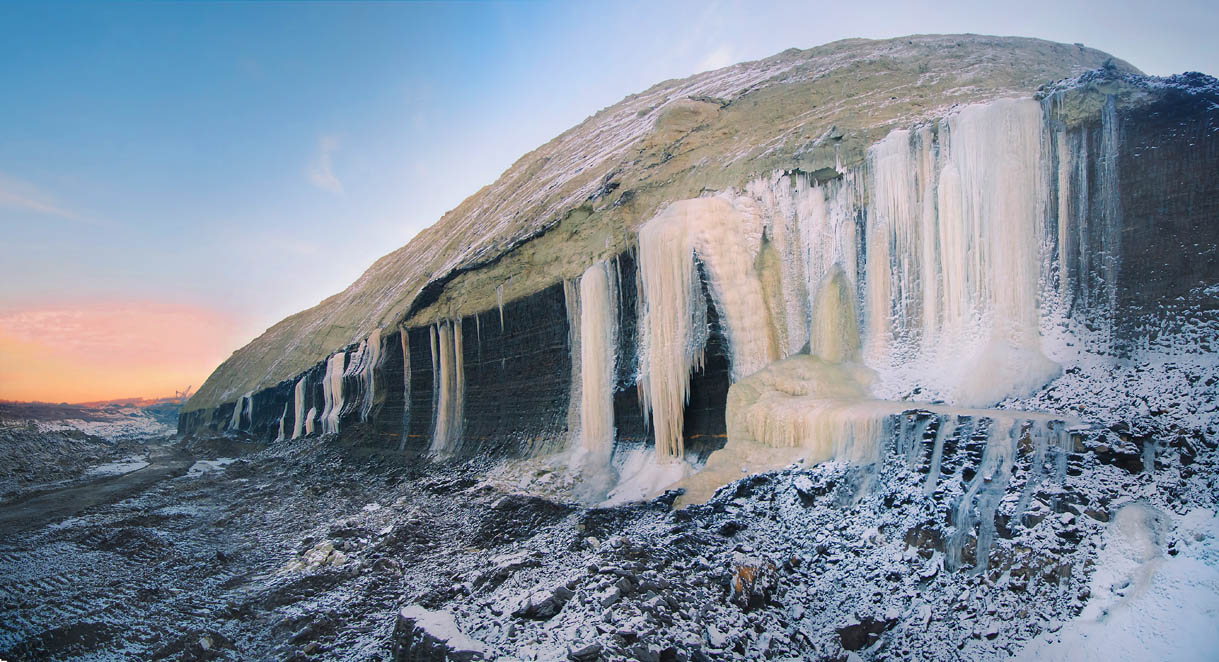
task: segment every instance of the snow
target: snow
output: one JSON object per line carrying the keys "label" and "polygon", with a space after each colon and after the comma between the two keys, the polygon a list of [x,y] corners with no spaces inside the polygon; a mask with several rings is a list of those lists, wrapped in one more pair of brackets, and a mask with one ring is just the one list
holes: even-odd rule
{"label": "snow", "polygon": [[155,419],[139,408],[123,408],[116,411],[108,410],[99,410],[95,419],[87,420],[76,418],[41,421],[34,423],[40,432],[56,432],[70,430],[75,430],[111,441],[138,439],[172,434],[175,430],[170,426]]}
{"label": "snow", "polygon": [[[1211,510],[1196,508],[1182,516],[1168,515],[1137,501],[1124,507],[1109,524],[1091,584],[1091,598],[1080,616],[1055,633],[1043,633],[1018,654],[1017,660],[1060,660],[1110,662],[1161,659],[1200,661],[1214,660],[1219,649],[1219,520]],[[1176,543],[1176,556],[1165,556],[1164,529],[1170,518]]]}
{"label": "snow", "polygon": [[214,460],[198,460],[189,468],[186,476],[191,478],[198,477],[210,472],[223,470],[224,467],[236,461],[237,458],[220,457]]}
{"label": "snow", "polygon": [[95,466],[89,469],[88,474],[97,477],[121,475],[142,469],[150,465],[142,456],[134,455],[124,459]]}

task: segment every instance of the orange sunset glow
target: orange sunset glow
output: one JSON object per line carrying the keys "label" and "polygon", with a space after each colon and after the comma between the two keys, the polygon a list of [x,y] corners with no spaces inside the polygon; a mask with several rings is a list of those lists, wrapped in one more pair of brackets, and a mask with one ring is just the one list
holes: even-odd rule
{"label": "orange sunset glow", "polygon": [[191,386],[196,390],[210,372],[238,346],[233,319],[217,311],[195,306],[154,302],[108,302],[75,306],[33,307],[0,311],[0,399],[57,402],[78,402],[126,397],[160,397]]}

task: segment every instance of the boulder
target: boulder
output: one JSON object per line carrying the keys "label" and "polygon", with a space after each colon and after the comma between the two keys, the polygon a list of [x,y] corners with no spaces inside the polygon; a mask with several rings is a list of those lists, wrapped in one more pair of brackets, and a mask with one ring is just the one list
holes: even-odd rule
{"label": "boulder", "polygon": [[393,662],[463,662],[492,659],[491,652],[485,644],[469,637],[460,631],[452,615],[446,611],[431,611],[416,604],[402,609],[399,613],[393,636]]}

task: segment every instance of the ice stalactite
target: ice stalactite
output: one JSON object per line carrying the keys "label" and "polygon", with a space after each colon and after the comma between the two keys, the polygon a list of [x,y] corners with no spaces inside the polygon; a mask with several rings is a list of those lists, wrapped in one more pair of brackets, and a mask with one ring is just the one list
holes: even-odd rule
{"label": "ice stalactite", "polygon": [[768,317],[758,313],[765,306],[761,282],[753,267],[761,247],[761,221],[755,210],[738,208],[731,200],[720,197],[680,201],[671,205],[641,228],[639,235],[639,257],[642,309],[639,389],[644,410],[650,414],[654,429],[658,458],[681,458],[684,451],[682,414],[689,396],[690,373],[701,367],[705,341],[706,322],[697,319],[705,305],[695,260],[702,264],[707,277],[709,291],[723,322],[725,334],[730,343],[733,379],[752,374],[776,358]]}
{"label": "ice stalactite", "polygon": [[316,428],[316,422],[318,413],[315,407],[311,407],[306,414],[304,426],[304,434],[307,436],[313,435]]}
{"label": "ice stalactite", "polygon": [[233,414],[229,423],[229,430],[240,430],[242,426],[243,418],[252,422],[253,418],[253,402],[252,393],[248,393],[238,398],[239,399],[235,402]]}
{"label": "ice stalactite", "polygon": [[956,416],[940,415],[936,417],[936,431],[933,443],[927,476],[924,483],[924,495],[931,496],[935,492],[940,474],[945,441],[957,430],[957,420]]}
{"label": "ice stalactite", "polygon": [[868,217],[867,262],[865,295],[866,361],[882,374],[885,392],[896,394],[918,385],[960,406],[981,406],[1034,389],[1057,375],[1057,365],[1045,357],[1040,343],[1038,299],[1042,214],[1046,207],[1042,165],[1042,111],[1032,100],[1001,100],[987,104],[967,106],[938,124],[938,144],[929,130],[893,132],[868,152],[872,201]]}
{"label": "ice stalactite", "polygon": [[322,414],[322,434],[338,433],[339,429],[339,420],[344,401],[343,386],[343,381],[346,353],[341,351],[328,358],[323,384],[324,408]]}
{"label": "ice stalactite", "polygon": [[579,282],[580,324],[579,360],[581,384],[580,415],[580,444],[576,454],[575,464],[585,469],[590,488],[603,493],[613,481],[610,462],[614,441],[614,422],[613,397],[616,369],[615,361],[617,318],[617,269],[604,261],[587,268]]}
{"label": "ice stalactite", "polygon": [[296,384],[294,391],[294,419],[293,430],[291,438],[296,439],[300,437],[304,432],[305,424],[305,412],[304,408],[306,387],[306,377],[302,376]]}
{"label": "ice stalactite", "polygon": [[381,332],[379,328],[372,331],[365,342],[366,349],[361,366],[360,378],[363,385],[363,390],[360,408],[360,420],[363,422],[367,421],[372,409],[376,392],[376,369],[380,362],[381,340]]}
{"label": "ice stalactite", "polygon": [[464,412],[464,365],[462,341],[462,324],[460,320],[440,322],[433,326],[433,363],[437,366],[436,379],[435,419],[430,452],[439,457],[446,457],[455,453],[460,445]]}
{"label": "ice stalactite", "polygon": [[582,389],[581,340],[581,314],[580,283],[574,280],[564,280],[562,284],[567,322],[567,333],[570,362],[570,379],[567,414],[568,447],[572,447],[579,439],[582,426]]}
{"label": "ice stalactite", "polygon": [[239,430],[245,395],[238,398],[234,404],[234,408],[228,424],[228,430]]}
{"label": "ice stalactite", "polygon": [[815,289],[812,305],[812,321],[809,336],[810,353],[830,362],[839,362],[859,359],[860,340],[854,294],[850,288],[843,269],[835,265]]}
{"label": "ice stalactite", "polygon": [[278,427],[277,434],[274,441],[283,441],[285,438],[285,420],[288,414],[289,404],[285,402],[284,408],[278,421]]}
{"label": "ice stalactite", "polygon": [[801,352],[810,338],[813,298],[820,284],[834,271],[842,271],[852,297],[856,280],[857,246],[856,218],[860,206],[859,193],[855,183],[855,174],[848,171],[832,182],[818,183],[798,173],[776,175],[770,178],[755,180],[745,187],[746,194],[756,202],[768,237],[781,258],[781,292],[771,296],[782,301],[781,318],[774,320],[780,359]]}
{"label": "ice stalactite", "polygon": [[1071,337],[1066,346],[1081,346],[1095,353],[1109,356],[1115,348],[1114,315],[1116,308],[1123,222],[1118,162],[1121,155],[1121,127],[1114,96],[1107,97],[1101,111],[1099,124],[1069,128],[1063,120],[1062,96],[1056,93],[1043,100],[1044,123],[1051,129],[1045,170],[1052,192],[1048,214],[1055,222],[1047,227],[1050,244],[1044,269],[1047,277],[1041,297],[1045,306],[1043,328],[1053,332],[1060,328],[1069,328]]}

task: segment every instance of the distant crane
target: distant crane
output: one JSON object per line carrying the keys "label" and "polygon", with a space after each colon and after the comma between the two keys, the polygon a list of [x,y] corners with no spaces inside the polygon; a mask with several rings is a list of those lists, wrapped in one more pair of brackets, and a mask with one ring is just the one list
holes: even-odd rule
{"label": "distant crane", "polygon": [[175,399],[179,400],[180,403],[184,405],[187,401],[191,395],[191,389],[192,387],[188,385],[185,390],[179,391],[175,390]]}

